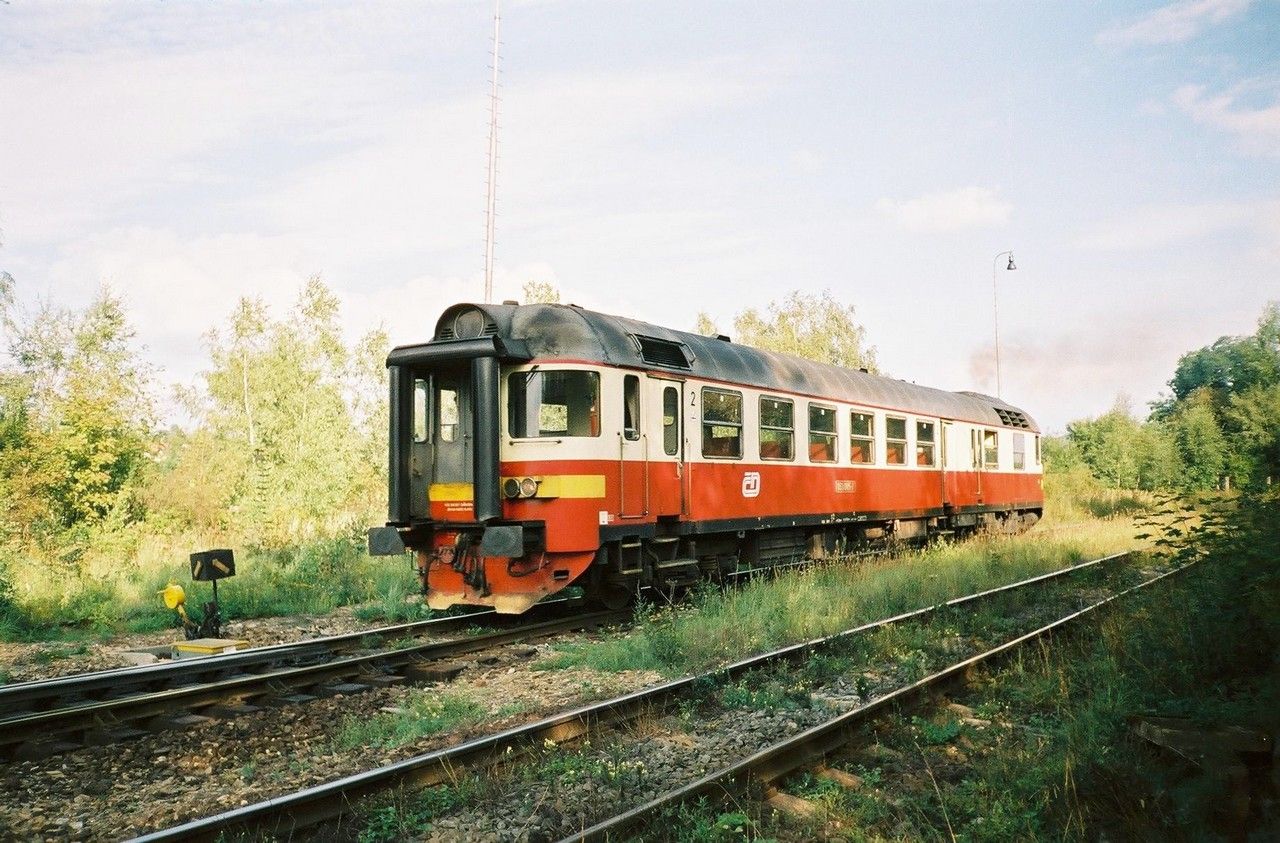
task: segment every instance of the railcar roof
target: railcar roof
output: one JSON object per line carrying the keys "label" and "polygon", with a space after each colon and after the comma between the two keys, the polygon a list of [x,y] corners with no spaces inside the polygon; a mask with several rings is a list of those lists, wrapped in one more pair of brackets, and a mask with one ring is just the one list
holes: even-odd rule
{"label": "railcar roof", "polygon": [[458,304],[446,310],[440,318],[433,343],[458,339],[459,317],[469,310],[479,310],[486,321],[479,334],[523,343],[534,359],[556,358],[593,361],[627,367],[667,371],[765,389],[775,389],[827,397],[841,401],[1038,432],[1040,428],[1028,413],[1002,400],[975,392],[952,392],[746,346],[721,339],[671,329],[631,319],[560,304],[498,305]]}

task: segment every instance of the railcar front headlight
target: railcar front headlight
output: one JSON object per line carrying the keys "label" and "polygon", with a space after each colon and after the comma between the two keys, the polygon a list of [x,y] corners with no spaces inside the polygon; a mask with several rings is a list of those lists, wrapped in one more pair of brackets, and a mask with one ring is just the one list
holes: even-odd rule
{"label": "railcar front headlight", "polygon": [[522,497],[530,498],[536,495],[538,488],[538,481],[531,477],[528,477],[520,479],[519,490]]}
{"label": "railcar front headlight", "polygon": [[515,478],[506,478],[503,483],[503,491],[505,498],[512,499],[519,497],[521,493],[521,484],[519,480]]}

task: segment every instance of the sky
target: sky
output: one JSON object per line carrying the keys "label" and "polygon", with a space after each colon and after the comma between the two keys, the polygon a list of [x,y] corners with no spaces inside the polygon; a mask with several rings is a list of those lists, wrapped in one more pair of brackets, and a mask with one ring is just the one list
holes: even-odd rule
{"label": "sky", "polygon": [[[1165,389],[1180,355],[1225,335],[1251,334],[1266,302],[1280,299],[1280,1],[1188,0],[1181,2],[646,2],[509,0],[502,5],[500,134],[495,299],[519,298],[524,281],[550,281],[569,303],[689,330],[702,310],[730,334],[734,314],[798,291],[828,291],[854,309],[887,374],[929,386],[995,392],[993,274],[998,298],[1002,394],[1052,431],[1107,410],[1123,395],[1140,412]],[[142,351],[166,384],[194,384],[208,363],[207,332],[227,320],[240,296],[258,296],[283,316],[309,276],[318,274],[339,295],[351,337],[382,324],[397,344],[427,340],[445,306],[482,299],[491,2],[236,3],[0,2],[0,269],[14,276],[20,305],[82,305],[104,285],[125,300]],[[995,255],[1013,249],[1016,271]]]}

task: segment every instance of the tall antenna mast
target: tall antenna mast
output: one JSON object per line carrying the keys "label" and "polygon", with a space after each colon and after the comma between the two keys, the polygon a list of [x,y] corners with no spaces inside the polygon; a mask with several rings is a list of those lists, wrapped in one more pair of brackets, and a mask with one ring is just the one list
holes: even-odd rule
{"label": "tall antenna mast", "polygon": [[489,135],[486,210],[485,260],[484,277],[485,285],[484,300],[487,304],[493,300],[493,271],[496,193],[497,159],[498,101],[500,15],[500,0],[494,0],[494,29],[492,55],[491,117]]}

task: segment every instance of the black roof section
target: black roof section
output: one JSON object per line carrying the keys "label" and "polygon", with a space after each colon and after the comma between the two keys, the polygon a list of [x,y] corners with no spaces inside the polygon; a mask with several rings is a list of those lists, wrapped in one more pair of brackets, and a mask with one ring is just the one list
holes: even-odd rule
{"label": "black roof section", "polygon": [[448,308],[440,318],[433,341],[427,345],[465,342],[469,338],[488,337],[524,352],[519,359],[572,359],[649,370],[659,370],[764,389],[773,389],[837,399],[852,403],[1035,432],[1041,430],[1028,413],[997,398],[974,392],[951,392],[732,343],[724,339],[669,329],[623,317],[603,314],[571,305],[548,304],[512,305],[460,304]]}

